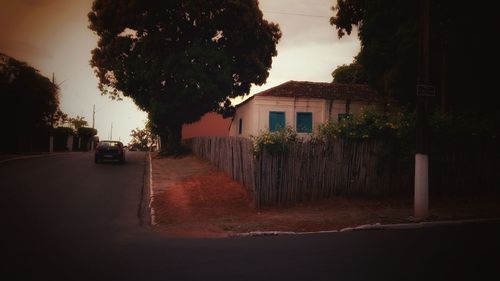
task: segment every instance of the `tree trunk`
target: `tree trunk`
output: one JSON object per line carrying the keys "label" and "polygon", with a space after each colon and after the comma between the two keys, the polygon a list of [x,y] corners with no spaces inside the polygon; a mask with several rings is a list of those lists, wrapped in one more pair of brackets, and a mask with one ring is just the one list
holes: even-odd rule
{"label": "tree trunk", "polygon": [[441,71],[441,113],[445,113],[447,109],[447,89],[446,85],[447,81],[447,52],[446,45],[444,42],[442,45],[442,50]]}
{"label": "tree trunk", "polygon": [[170,124],[166,130],[166,134],[161,136],[161,150],[160,154],[165,155],[173,155],[180,154],[182,151],[181,141],[182,125],[178,124]]}
{"label": "tree trunk", "polygon": [[163,155],[166,154],[166,150],[167,144],[168,134],[162,132],[160,133],[159,134],[159,141],[160,139],[159,148],[159,153]]}

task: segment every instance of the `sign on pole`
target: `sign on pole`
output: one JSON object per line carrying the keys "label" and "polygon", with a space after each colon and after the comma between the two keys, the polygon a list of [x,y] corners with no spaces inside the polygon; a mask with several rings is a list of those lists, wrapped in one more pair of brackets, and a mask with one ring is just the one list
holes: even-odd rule
{"label": "sign on pole", "polygon": [[436,91],[434,86],[433,85],[425,84],[417,84],[417,96],[425,96],[434,97]]}

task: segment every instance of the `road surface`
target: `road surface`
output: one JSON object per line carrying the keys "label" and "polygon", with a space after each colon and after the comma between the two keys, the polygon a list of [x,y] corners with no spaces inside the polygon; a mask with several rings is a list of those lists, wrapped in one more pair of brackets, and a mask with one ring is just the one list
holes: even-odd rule
{"label": "road surface", "polygon": [[373,280],[482,280],[490,273],[497,277],[500,272],[500,225],[496,223],[480,223],[416,229],[359,231],[323,234],[252,237],[239,237],[220,239],[175,239],[165,237],[143,222],[139,214],[146,163],[145,153],[128,151],[127,164],[94,164],[92,153],[71,153],[52,156],[11,161],[0,164],[0,178],[2,226],[0,235],[2,260],[0,264],[2,280]]}

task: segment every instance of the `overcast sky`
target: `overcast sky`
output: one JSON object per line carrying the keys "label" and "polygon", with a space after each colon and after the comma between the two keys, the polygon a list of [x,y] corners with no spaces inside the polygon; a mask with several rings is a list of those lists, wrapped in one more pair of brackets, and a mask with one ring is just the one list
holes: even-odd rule
{"label": "overcast sky", "polygon": [[[71,117],[82,116],[92,125],[92,109],[95,104],[95,127],[101,140],[111,138],[129,143],[130,131],[137,127],[143,128],[148,115],[139,110],[131,100],[115,101],[106,96],[101,96],[97,86],[98,81],[89,65],[90,53],[97,43],[97,37],[88,28],[87,14],[91,9],[92,0],[0,0],[0,51],[19,60],[24,61],[36,68],[45,76],[51,78],[55,72],[56,81],[60,86],[61,109]],[[329,25],[329,18],[332,14],[330,7],[336,2],[332,0],[260,0],[260,6],[266,19],[280,25],[283,35],[278,47],[278,56],[273,59],[273,66],[266,84],[260,87],[253,87],[250,93],[254,94],[290,80],[328,82],[332,80],[331,73],[336,66],[350,63],[355,55],[359,52],[360,44],[355,34],[338,40],[334,27]]]}

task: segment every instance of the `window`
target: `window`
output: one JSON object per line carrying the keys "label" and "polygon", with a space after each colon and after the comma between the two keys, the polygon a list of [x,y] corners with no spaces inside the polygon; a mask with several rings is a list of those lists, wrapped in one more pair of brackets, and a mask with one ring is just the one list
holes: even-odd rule
{"label": "window", "polygon": [[338,120],[339,122],[345,119],[352,119],[352,114],[340,113],[342,114],[338,114]]}
{"label": "window", "polygon": [[270,132],[273,132],[283,128],[285,128],[285,112],[276,112],[272,111],[270,112],[269,113],[269,128]]}
{"label": "window", "polygon": [[310,112],[298,112],[297,115],[297,119],[296,128],[297,132],[302,133],[311,133],[312,131],[312,113]]}
{"label": "window", "polygon": [[239,118],[239,122],[238,133],[240,136],[242,133],[242,118]]}

